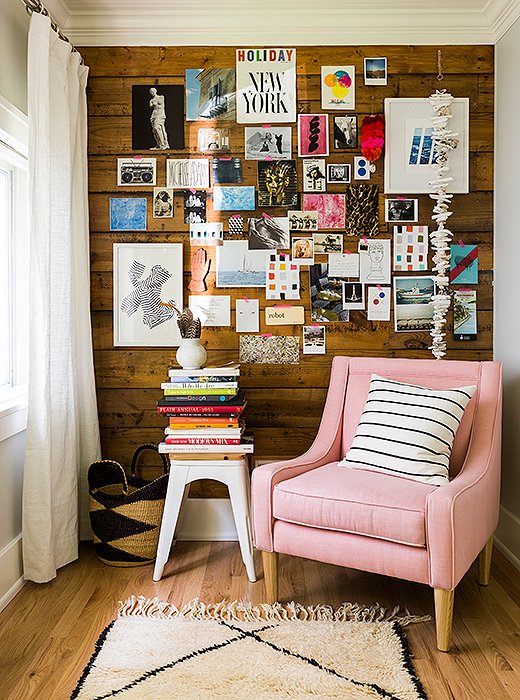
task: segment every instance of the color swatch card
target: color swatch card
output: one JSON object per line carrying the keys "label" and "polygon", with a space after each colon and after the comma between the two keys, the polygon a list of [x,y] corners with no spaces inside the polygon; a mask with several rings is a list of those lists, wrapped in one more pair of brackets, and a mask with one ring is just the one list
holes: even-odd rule
{"label": "color swatch card", "polygon": [[393,267],[395,271],[424,271],[428,269],[428,227],[424,226],[411,226],[398,225],[394,227],[394,263]]}
{"label": "color swatch card", "polygon": [[478,284],[478,249],[477,245],[465,245],[457,244],[450,246],[451,250],[450,265],[450,283],[455,284]]}
{"label": "color swatch card", "polygon": [[267,255],[267,270],[266,299],[282,299],[287,300],[300,298],[300,270],[299,265],[293,262],[289,254],[272,252]]}
{"label": "color swatch card", "polygon": [[391,288],[387,287],[375,286],[377,287],[368,287],[367,317],[369,321],[390,321],[390,310]]}

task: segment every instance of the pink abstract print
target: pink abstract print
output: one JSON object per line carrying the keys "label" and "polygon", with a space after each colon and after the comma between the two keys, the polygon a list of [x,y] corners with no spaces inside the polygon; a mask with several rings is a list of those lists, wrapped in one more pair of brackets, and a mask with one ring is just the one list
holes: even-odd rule
{"label": "pink abstract print", "polygon": [[329,156],[329,140],[328,115],[324,114],[300,114],[298,117],[298,155],[302,157],[313,156]]}
{"label": "pink abstract print", "polygon": [[344,229],[345,225],[345,194],[303,194],[303,207],[304,211],[318,211],[318,229]]}

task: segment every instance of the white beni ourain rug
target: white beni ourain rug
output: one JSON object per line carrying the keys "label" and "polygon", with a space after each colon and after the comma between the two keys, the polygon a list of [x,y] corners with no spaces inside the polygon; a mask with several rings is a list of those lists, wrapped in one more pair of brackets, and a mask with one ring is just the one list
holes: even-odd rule
{"label": "white beni ourain rug", "polygon": [[369,609],[345,602],[336,612],[327,606],[304,607],[297,604],[254,605],[234,602],[205,605],[196,599],[179,610],[166,602],[131,596],[119,609],[119,617],[106,628],[97,642],[95,651],[70,700],[102,700],[106,698],[120,698],[124,700],[208,700],[213,698],[231,700],[274,700],[281,698],[324,700],[339,698],[357,700],[425,700],[426,695],[414,672],[402,627],[410,623],[430,620],[430,617],[416,617],[397,609],[389,612],[377,605]]}

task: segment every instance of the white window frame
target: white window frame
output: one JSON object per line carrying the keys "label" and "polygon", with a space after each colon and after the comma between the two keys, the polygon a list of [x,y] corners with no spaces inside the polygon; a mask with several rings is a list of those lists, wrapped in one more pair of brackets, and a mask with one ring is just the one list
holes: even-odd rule
{"label": "white window frame", "polygon": [[27,144],[28,132],[27,117],[0,95],[0,163],[11,172],[12,194],[12,223],[10,233],[9,268],[9,278],[10,320],[9,324],[11,357],[10,366],[10,386],[0,388],[0,441],[25,429],[27,412],[27,330],[28,308],[28,260],[29,220]]}

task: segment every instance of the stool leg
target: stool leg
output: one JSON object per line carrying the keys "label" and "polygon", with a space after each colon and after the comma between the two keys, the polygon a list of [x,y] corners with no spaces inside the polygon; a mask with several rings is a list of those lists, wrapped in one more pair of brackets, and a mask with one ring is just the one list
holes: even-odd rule
{"label": "stool leg", "polygon": [[246,568],[247,575],[250,582],[256,582],[256,577],[253,556],[252,535],[251,528],[248,481],[248,473],[245,461],[241,467],[229,471],[229,475],[226,480],[229,490],[230,498],[243,561]]}
{"label": "stool leg", "polygon": [[153,581],[158,581],[161,579],[164,567],[168,559],[173,538],[181,506],[183,501],[185,489],[189,471],[189,467],[175,467],[171,466],[170,471],[167,490],[158,543],[156,559],[153,576]]}

